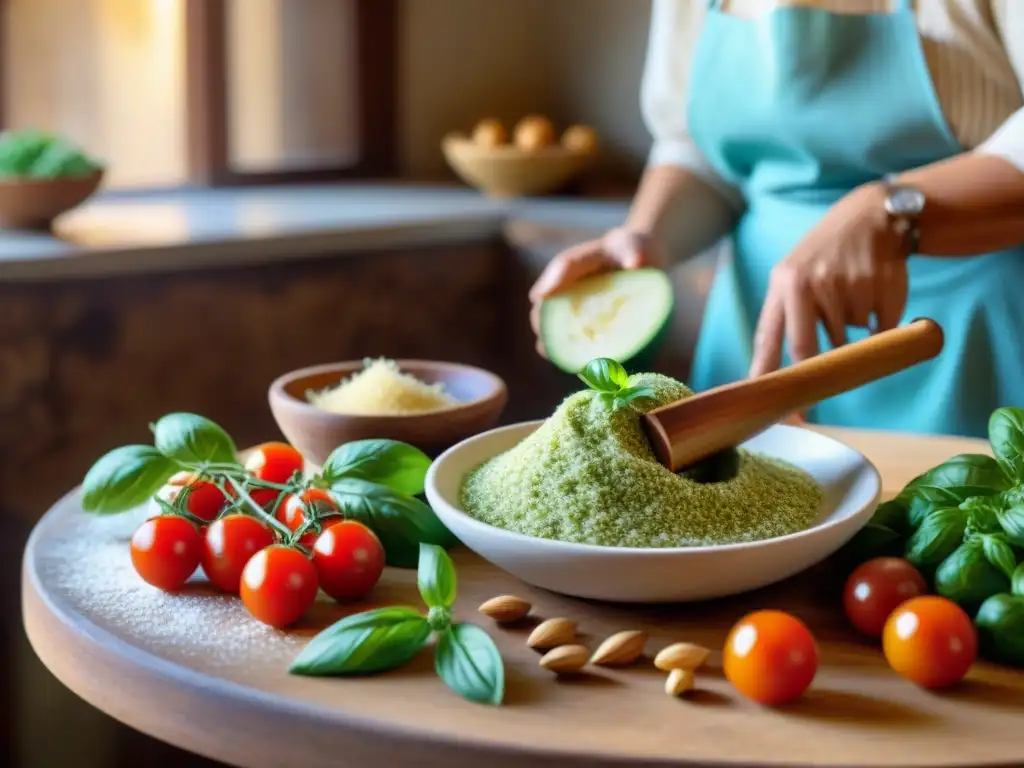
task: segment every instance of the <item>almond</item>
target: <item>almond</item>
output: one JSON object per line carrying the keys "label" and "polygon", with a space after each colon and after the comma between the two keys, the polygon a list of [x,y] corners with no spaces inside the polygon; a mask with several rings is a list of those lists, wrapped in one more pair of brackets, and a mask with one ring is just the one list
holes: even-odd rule
{"label": "almond", "polygon": [[500,623],[514,622],[525,617],[530,611],[532,607],[530,603],[518,597],[510,595],[504,595],[489,599],[478,608],[479,612]]}
{"label": "almond", "polygon": [[560,674],[578,672],[586,665],[590,651],[583,645],[561,645],[548,651],[539,661],[540,666],[550,671]]}
{"label": "almond", "polygon": [[668,695],[675,696],[679,696],[693,688],[694,682],[694,675],[692,671],[684,669],[672,669],[666,680],[665,687],[665,691]]}
{"label": "almond", "polygon": [[664,671],[681,670],[695,670],[705,663],[710,654],[710,650],[701,646],[689,643],[680,642],[665,647],[655,657],[654,664],[657,668]]}
{"label": "almond", "polygon": [[647,640],[647,634],[642,631],[621,631],[609,637],[601,643],[591,658],[591,663],[599,665],[612,666],[626,666],[636,661],[642,653]]}
{"label": "almond", "polygon": [[558,646],[570,644],[575,638],[576,623],[564,618],[551,618],[538,625],[529,636],[527,643],[530,647],[539,650],[549,650]]}

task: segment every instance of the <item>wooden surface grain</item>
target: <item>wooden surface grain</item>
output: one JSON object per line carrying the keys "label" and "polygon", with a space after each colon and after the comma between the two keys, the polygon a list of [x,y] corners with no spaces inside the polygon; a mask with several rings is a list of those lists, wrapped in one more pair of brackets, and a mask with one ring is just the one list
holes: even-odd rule
{"label": "wooden surface grain", "polygon": [[[406,668],[370,678],[314,679],[289,676],[286,669],[302,639],[350,611],[369,608],[318,602],[307,621],[290,634],[266,631],[239,645],[238,654],[217,640],[225,621],[250,622],[241,607],[176,634],[156,629],[177,619],[174,609],[120,616],[75,578],[95,573],[76,540],[99,524],[82,513],[75,490],[54,507],[38,525],[27,546],[23,566],[24,622],[34,650],[60,680],[93,705],[139,730],[195,752],[239,766],[419,766],[649,766],[658,765],[973,766],[1024,765],[1024,673],[979,662],[959,688],[939,694],[922,691],[889,672],[878,648],[854,638],[843,620],[827,565],[756,593],[707,603],[672,606],[611,606],[566,598],[527,587],[462,548],[453,552],[460,576],[456,619],[478,622],[494,637],[506,662],[507,702],[500,709],[472,704],[451,693],[434,674],[428,648]],[[686,639],[715,649],[690,698],[674,699],[663,694],[663,676],[647,659],[629,669],[596,671],[576,679],[558,679],[538,666],[539,655],[524,644],[531,625],[501,629],[474,610],[484,599],[509,592],[532,601],[536,617],[564,616],[578,621],[583,642],[593,649],[606,635],[628,628],[648,631],[647,657],[669,643]],[[822,664],[812,689],[797,704],[778,710],[762,709],[740,698],[721,676],[719,650],[730,626],[747,610],[767,607],[787,609],[807,621],[821,645]],[[985,451],[977,441],[824,430],[865,452],[881,469],[887,497],[912,477],[955,453]],[[388,570],[373,596],[374,604],[419,603],[413,572]],[[218,600],[198,583],[184,596],[194,621],[196,599]]]}

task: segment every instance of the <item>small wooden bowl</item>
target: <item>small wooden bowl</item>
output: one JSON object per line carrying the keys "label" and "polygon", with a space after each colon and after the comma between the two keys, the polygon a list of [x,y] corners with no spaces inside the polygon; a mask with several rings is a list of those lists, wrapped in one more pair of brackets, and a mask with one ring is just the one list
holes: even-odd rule
{"label": "small wooden bowl", "polygon": [[271,411],[283,435],[313,464],[320,466],[334,449],[343,443],[370,438],[388,438],[412,444],[433,457],[466,438],[489,429],[497,423],[508,399],[507,387],[501,378],[483,369],[453,363],[412,360],[395,360],[400,369],[428,384],[443,383],[447,392],[461,402],[455,405],[425,413],[406,415],[352,415],[331,413],[316,407],[307,400],[306,391],[330,387],[364,368],[364,361],[358,360],[308,367],[285,374],[271,384],[268,394]]}
{"label": "small wooden bowl", "polygon": [[48,230],[58,216],[78,206],[95,193],[103,179],[104,171],[97,171],[88,175],[50,179],[20,178],[0,179],[0,229]]}
{"label": "small wooden bowl", "polygon": [[557,144],[534,151],[528,151],[511,144],[492,147],[481,146],[467,138],[459,136],[448,136],[442,143],[443,152],[448,163],[462,180],[486,194],[495,197],[514,197],[543,195],[557,190],[565,185],[590,165],[596,155],[593,151],[576,151]]}

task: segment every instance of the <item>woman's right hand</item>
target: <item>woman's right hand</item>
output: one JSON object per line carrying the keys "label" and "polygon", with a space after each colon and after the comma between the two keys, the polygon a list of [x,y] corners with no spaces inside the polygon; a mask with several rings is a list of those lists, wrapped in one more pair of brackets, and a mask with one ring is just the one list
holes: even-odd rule
{"label": "woman's right hand", "polygon": [[532,306],[530,316],[531,324],[537,337],[537,350],[542,356],[546,356],[539,334],[539,311],[541,303],[544,299],[565,290],[581,279],[598,273],[620,269],[634,269],[647,266],[664,267],[666,263],[662,245],[648,235],[623,227],[615,227],[600,238],[585,242],[562,251],[551,260],[533,286],[529,294]]}

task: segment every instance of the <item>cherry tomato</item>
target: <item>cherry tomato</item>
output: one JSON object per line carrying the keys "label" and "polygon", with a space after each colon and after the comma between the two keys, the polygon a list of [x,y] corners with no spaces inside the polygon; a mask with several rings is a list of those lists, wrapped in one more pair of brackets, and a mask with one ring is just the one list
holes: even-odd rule
{"label": "cherry tomato", "polygon": [[173,502],[185,487],[189,488],[186,504],[187,511],[204,521],[208,523],[215,519],[229,503],[228,497],[213,483],[203,480],[198,480],[190,472],[179,472],[170,478],[167,483],[170,493],[164,499]]}
{"label": "cherry tomato", "polygon": [[881,637],[886,620],[895,608],[908,599],[927,594],[927,585],[921,574],[906,559],[891,557],[880,557],[866,562],[855,569],[846,582],[843,599],[845,612],[853,625],[865,635],[876,638]]}
{"label": "cherry tomato", "polygon": [[260,621],[276,628],[284,628],[302,617],[314,601],[318,590],[317,572],[310,559],[298,549],[281,545],[272,545],[258,552],[248,560],[242,572],[240,591],[242,601],[253,616]]}
{"label": "cherry tomato", "polygon": [[242,514],[230,514],[211,523],[204,534],[201,562],[203,570],[210,582],[220,589],[232,593],[238,593],[243,568],[254,554],[273,544],[275,540],[274,533],[269,526],[253,517]]}
{"label": "cherry tomato", "polygon": [[[307,509],[312,508],[321,521],[322,530],[344,520],[338,509],[326,490],[313,488],[304,492],[299,496],[290,494],[282,501],[277,510],[277,518],[291,530],[296,532],[305,522]],[[298,544],[311,549],[319,534],[315,530],[311,530],[299,538]]]}
{"label": "cherry tomato", "polygon": [[[286,483],[294,474],[303,470],[304,460],[300,452],[289,444],[280,442],[268,442],[255,447],[246,460],[244,468],[257,479],[280,484]],[[248,494],[256,503],[267,508],[271,508],[280,492],[273,489],[251,489]]]}
{"label": "cherry tomato", "polygon": [[964,677],[974,661],[977,653],[977,634],[967,613],[952,601],[938,596],[922,596],[908,600],[896,608],[888,618],[883,631],[883,650],[890,667],[903,677],[924,688],[942,688],[956,683]]}
{"label": "cherry tomato", "polygon": [[771,706],[781,705],[797,698],[809,687],[817,671],[818,661],[817,644],[808,628],[798,619],[781,611],[763,610],[746,615],[733,627],[726,641],[723,656],[723,668],[726,678],[744,696],[756,702]]}
{"label": "cherry tomato", "polygon": [[174,591],[181,588],[195,571],[200,561],[202,546],[202,538],[196,526],[184,517],[173,515],[164,515],[151,518],[143,523],[133,534],[130,546],[132,563],[139,576],[149,584],[166,591]]}
{"label": "cherry tomato", "polygon": [[340,602],[360,599],[371,591],[381,576],[385,562],[385,552],[378,538],[367,526],[352,520],[342,520],[325,529],[317,538],[313,548],[313,563],[317,571],[320,588],[329,596]]}

